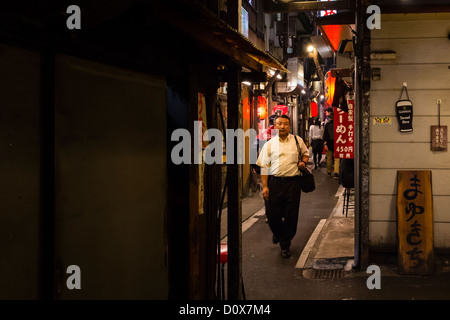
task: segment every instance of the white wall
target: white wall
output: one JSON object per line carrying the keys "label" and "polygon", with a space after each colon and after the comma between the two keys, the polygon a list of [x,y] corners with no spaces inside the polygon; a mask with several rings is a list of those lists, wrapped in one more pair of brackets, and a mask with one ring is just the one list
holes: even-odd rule
{"label": "white wall", "polygon": [[[398,56],[395,61],[371,61],[371,67],[381,67],[381,80],[371,82],[370,101],[370,199],[369,228],[370,246],[396,248],[397,217],[396,208],[396,184],[397,170],[419,169],[432,170],[432,180],[434,213],[434,248],[450,249],[450,147],[448,152],[430,152],[430,126],[438,124],[438,116],[437,98],[441,99],[441,124],[450,127],[450,41],[447,37],[450,32],[450,12],[438,14],[400,14],[382,15],[381,28],[372,30],[371,51],[394,50]],[[414,106],[413,133],[399,133],[395,110],[395,104],[399,97],[403,82],[407,82],[409,97]],[[393,122],[389,125],[373,125],[373,117],[385,117],[390,116]]]}

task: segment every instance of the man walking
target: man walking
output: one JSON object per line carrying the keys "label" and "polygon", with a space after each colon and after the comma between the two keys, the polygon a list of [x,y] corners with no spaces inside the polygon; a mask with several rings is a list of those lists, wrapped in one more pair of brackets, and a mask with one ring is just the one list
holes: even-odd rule
{"label": "man walking", "polygon": [[296,234],[301,192],[300,185],[300,170],[305,168],[309,158],[309,152],[302,138],[290,134],[290,118],[286,115],[281,115],[275,119],[275,127],[278,131],[278,136],[273,137],[270,141],[265,144],[257,160],[257,165],[261,167],[261,178],[263,186],[263,195],[267,202],[267,215],[269,226],[273,233],[273,242],[280,244],[282,258],[288,258],[291,256],[290,249],[291,241]]}

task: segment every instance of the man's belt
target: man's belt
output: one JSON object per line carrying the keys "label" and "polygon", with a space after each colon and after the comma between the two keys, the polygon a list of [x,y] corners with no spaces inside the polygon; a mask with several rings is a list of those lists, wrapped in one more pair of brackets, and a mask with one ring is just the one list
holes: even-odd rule
{"label": "man's belt", "polygon": [[301,175],[296,175],[294,176],[272,176],[272,179],[283,180],[291,180],[293,179],[301,177],[299,176]]}

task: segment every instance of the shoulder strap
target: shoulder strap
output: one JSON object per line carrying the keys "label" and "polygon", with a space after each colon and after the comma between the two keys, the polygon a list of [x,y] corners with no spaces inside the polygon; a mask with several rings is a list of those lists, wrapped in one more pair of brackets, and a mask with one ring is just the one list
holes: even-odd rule
{"label": "shoulder strap", "polygon": [[299,144],[297,138],[297,137],[295,134],[294,137],[296,142],[297,148],[299,148]]}
{"label": "shoulder strap", "polygon": [[295,134],[294,137],[296,142],[298,154],[298,156],[299,160],[301,156],[301,152],[300,152],[301,150],[298,142],[297,137]]}

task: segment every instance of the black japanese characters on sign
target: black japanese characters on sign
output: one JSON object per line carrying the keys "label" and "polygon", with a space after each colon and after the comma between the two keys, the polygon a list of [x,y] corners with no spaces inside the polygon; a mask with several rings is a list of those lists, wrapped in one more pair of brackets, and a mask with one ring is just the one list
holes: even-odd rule
{"label": "black japanese characters on sign", "polygon": [[[419,183],[420,181],[415,173],[413,178],[410,179],[410,189],[405,190],[403,194],[404,198],[409,201],[408,205],[405,208],[406,215],[407,217],[406,222],[408,222],[415,218],[416,214],[423,214],[425,210],[423,206],[417,205],[414,200],[416,199],[418,194],[423,194],[423,192],[419,190],[420,185]],[[414,263],[410,266],[413,268],[418,268],[422,262],[423,264],[424,258],[420,259],[420,254],[424,253],[417,246],[422,243],[421,236],[419,232],[422,225],[417,222],[417,217],[412,224],[410,224],[411,229],[406,238],[406,243],[414,248],[406,253],[410,256],[410,260]]]}
{"label": "black japanese characters on sign", "polygon": [[398,223],[398,247],[399,269],[400,273],[407,274],[419,274],[424,275],[434,273],[433,223],[432,185],[431,182],[431,171],[407,171],[399,170],[397,180],[397,201]]}
{"label": "black japanese characters on sign", "polygon": [[431,137],[431,151],[447,151],[447,126],[432,126],[430,127]]}
{"label": "black japanese characters on sign", "polygon": [[431,151],[447,151],[447,126],[445,125],[441,126],[440,115],[440,109],[441,99],[437,99],[438,111],[438,126],[432,126],[430,127],[431,137]]}

